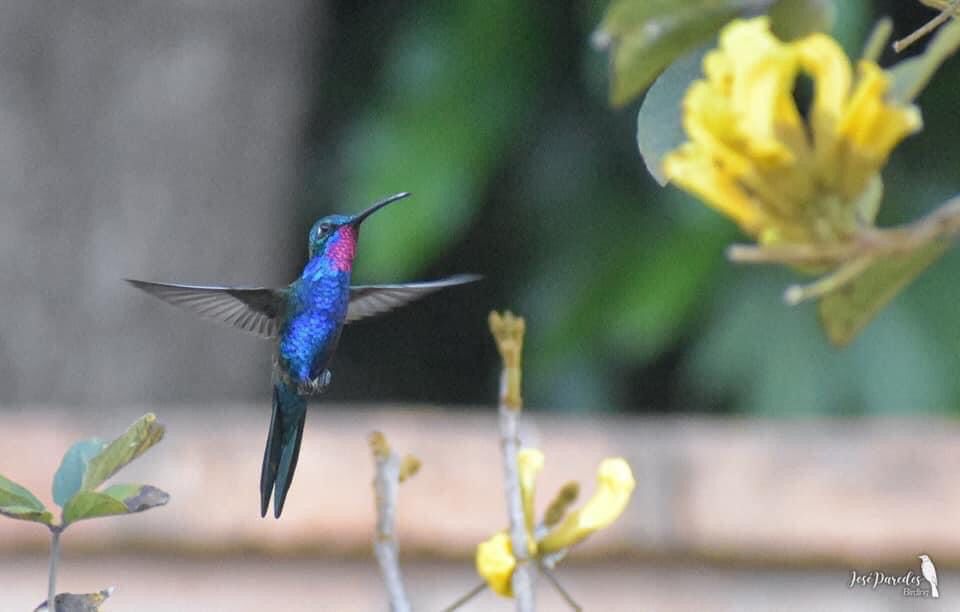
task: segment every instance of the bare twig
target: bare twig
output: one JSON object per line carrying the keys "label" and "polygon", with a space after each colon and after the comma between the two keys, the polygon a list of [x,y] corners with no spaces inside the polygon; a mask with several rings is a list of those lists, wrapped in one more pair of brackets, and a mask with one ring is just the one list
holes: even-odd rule
{"label": "bare twig", "polygon": [[500,434],[504,465],[505,490],[510,527],[511,545],[517,564],[512,577],[512,588],[519,612],[532,612],[535,608],[532,582],[529,570],[529,557],[527,549],[527,539],[517,465],[518,442],[517,431],[518,413],[501,403],[499,411]]}
{"label": "bare twig", "polygon": [[401,480],[412,475],[420,464],[415,458],[409,456],[404,460],[391,450],[385,436],[379,432],[373,432],[369,438],[377,472],[373,484],[375,493],[377,516],[376,536],[374,540],[374,551],[380,567],[388,593],[391,612],[410,612],[411,608],[406,595],[398,560],[398,547],[394,532],[394,527],[399,486]]}
{"label": "bare twig", "polygon": [[851,242],[832,244],[808,244],[764,245],[734,244],[729,246],[726,251],[727,258],[734,263],[755,264],[779,264],[809,266],[816,266],[833,265],[850,257],[856,250],[856,245]]}
{"label": "bare twig", "polygon": [[755,264],[781,264],[798,266],[835,267],[864,257],[876,258],[909,253],[927,245],[936,240],[952,238],[960,234],[960,195],[949,200],[925,217],[905,225],[887,228],[864,227],[849,239],[841,242],[820,244],[793,244],[766,246],[735,244],[727,248],[727,256],[732,262]]}
{"label": "bare twig", "polygon": [[574,612],[582,612],[582,608],[563,587],[559,581],[549,568],[542,564],[539,567],[541,573],[545,576],[552,585]]}
{"label": "bare twig", "polygon": [[482,582],[470,590],[469,592],[462,596],[452,604],[443,610],[443,612],[453,612],[470,601],[470,600],[484,591],[487,587],[487,583]]}
{"label": "bare twig", "polygon": [[527,535],[517,463],[518,445],[518,421],[522,406],[520,390],[521,371],[520,367],[525,321],[508,311],[502,316],[495,312],[490,313],[489,323],[503,361],[501,378],[499,408],[499,422],[511,546],[516,563],[512,578],[512,589],[518,612],[533,612],[535,604],[532,575],[528,550]]}
{"label": "bare twig", "polygon": [[875,258],[868,256],[863,256],[851,260],[840,265],[832,272],[808,284],[795,284],[787,288],[784,293],[784,300],[787,304],[792,306],[804,301],[821,297],[842,287],[853,281],[875,262]]}
{"label": "bare twig", "polygon": [[935,29],[948,20],[951,16],[960,6],[960,0],[954,0],[947,4],[938,15],[910,34],[902,39],[896,41],[892,44],[895,52],[900,53],[914,43],[930,33]]}
{"label": "bare twig", "polygon": [[47,603],[48,609],[52,612],[56,612],[56,582],[60,552],[60,536],[62,531],[62,527],[51,527],[50,530],[52,535],[49,564],[48,581],[48,596]]}
{"label": "bare twig", "polygon": [[960,196],[955,196],[929,214],[909,224],[889,228],[863,227],[848,239],[839,242],[772,245],[731,245],[727,250],[727,256],[732,262],[755,264],[779,264],[820,271],[823,276],[808,284],[799,284],[788,287],[784,294],[785,301],[791,306],[807,300],[820,298],[856,280],[877,262],[885,258],[912,254],[938,243],[946,246],[946,240],[954,238],[960,233]]}

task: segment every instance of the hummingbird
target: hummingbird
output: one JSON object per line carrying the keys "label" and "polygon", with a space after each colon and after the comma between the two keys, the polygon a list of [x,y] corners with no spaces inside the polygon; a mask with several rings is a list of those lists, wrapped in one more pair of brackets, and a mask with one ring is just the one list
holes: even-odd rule
{"label": "hummingbird", "polygon": [[296,467],[303,434],[308,398],[322,393],[331,382],[330,367],[344,324],[385,312],[440,289],[477,281],[480,276],[464,274],[429,282],[403,284],[351,286],[351,274],[361,224],[373,213],[410,195],[404,192],[385,198],[356,215],[330,215],[317,220],[308,234],[308,260],[300,276],[284,288],[205,286],[160,283],[126,279],[128,283],[169,303],[266,339],[274,340],[275,346],[272,371],[272,413],[261,470],[260,488],[261,516],[266,516],[272,492],[274,503],[274,517],[280,518]]}

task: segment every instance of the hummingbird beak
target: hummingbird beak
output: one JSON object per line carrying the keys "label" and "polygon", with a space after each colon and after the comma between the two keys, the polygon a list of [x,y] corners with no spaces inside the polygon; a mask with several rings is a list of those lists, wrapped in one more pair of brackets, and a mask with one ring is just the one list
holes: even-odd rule
{"label": "hummingbird beak", "polygon": [[368,217],[377,211],[389,204],[408,197],[411,194],[406,192],[402,192],[388,197],[374,204],[364,211],[354,216],[350,222],[352,226],[357,227]]}

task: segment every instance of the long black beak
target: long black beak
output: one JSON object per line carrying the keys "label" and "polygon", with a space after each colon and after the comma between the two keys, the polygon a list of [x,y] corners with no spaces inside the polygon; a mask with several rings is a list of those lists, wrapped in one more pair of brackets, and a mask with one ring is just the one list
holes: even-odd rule
{"label": "long black beak", "polygon": [[410,193],[406,192],[402,192],[388,197],[374,204],[364,211],[354,216],[350,223],[355,227],[359,226],[364,220],[375,212],[392,203],[410,196]]}

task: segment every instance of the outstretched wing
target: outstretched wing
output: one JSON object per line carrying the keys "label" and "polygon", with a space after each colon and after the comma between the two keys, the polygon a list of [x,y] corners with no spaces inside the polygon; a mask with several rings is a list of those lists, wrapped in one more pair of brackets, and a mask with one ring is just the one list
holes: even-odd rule
{"label": "outstretched wing", "polygon": [[230,325],[246,332],[265,338],[272,338],[278,335],[280,317],[284,307],[284,291],[270,288],[250,288],[203,286],[158,283],[127,279],[128,283],[171,304],[178,306],[207,318]]}
{"label": "outstretched wing", "polygon": [[419,283],[384,285],[368,285],[351,287],[350,302],[345,320],[347,323],[386,312],[436,291],[447,287],[469,283],[479,280],[482,276],[465,274],[453,276],[435,281]]}

